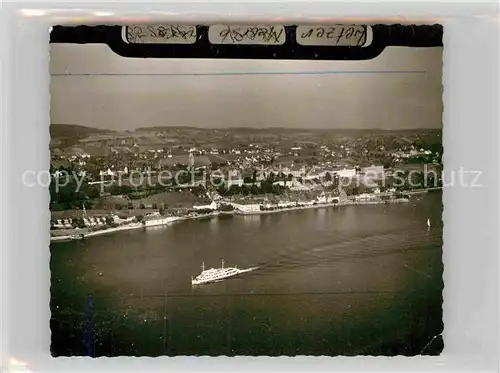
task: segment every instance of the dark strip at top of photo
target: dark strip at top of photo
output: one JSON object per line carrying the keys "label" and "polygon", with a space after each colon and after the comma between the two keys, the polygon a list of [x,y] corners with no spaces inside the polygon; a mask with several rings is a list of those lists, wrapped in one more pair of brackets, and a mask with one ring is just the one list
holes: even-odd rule
{"label": "dark strip at top of photo", "polygon": [[343,24],[286,26],[278,25],[224,25],[202,26],[174,25],[159,24],[151,25],[140,24],[125,26],[54,26],[50,36],[50,43],[105,43],[116,53],[124,57],[139,58],[208,58],[231,59],[289,59],[312,60],[365,60],[377,57],[387,46],[428,47],[442,47],[443,26],[439,25],[372,25],[368,26]]}

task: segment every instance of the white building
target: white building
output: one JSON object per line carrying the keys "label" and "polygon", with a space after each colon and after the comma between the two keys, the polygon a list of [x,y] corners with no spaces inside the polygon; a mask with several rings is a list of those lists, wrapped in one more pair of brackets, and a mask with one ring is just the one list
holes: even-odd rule
{"label": "white building", "polygon": [[354,168],[349,168],[351,169],[343,168],[345,169],[337,170],[335,172],[339,177],[340,178],[352,178],[356,176],[356,169]]}
{"label": "white building", "polygon": [[291,202],[287,201],[285,202],[281,201],[278,203],[278,207],[281,208],[295,207],[296,205],[296,203],[295,202]]}
{"label": "white building", "polygon": [[216,202],[212,201],[210,204],[206,205],[195,205],[192,207],[196,210],[215,210],[217,209],[217,205]]}
{"label": "white building", "polygon": [[362,194],[357,195],[354,197],[355,201],[368,201],[376,199],[376,196],[375,196],[371,194],[366,193],[362,193]]}
{"label": "white building", "polygon": [[146,217],[144,220],[144,225],[147,227],[155,226],[164,225],[168,224],[179,219],[178,217],[166,217],[152,216],[150,217]]}
{"label": "white building", "polygon": [[247,203],[243,202],[242,203],[238,203],[230,202],[231,206],[236,210],[242,213],[249,213],[260,212],[260,204],[251,202]]}
{"label": "white building", "polygon": [[345,168],[343,169],[338,169],[324,170],[318,173],[321,178],[326,178],[327,174],[330,174],[330,176],[333,180],[336,174],[339,178],[352,178],[356,176],[356,170],[355,168],[349,169]]}
{"label": "white building", "polygon": [[313,200],[309,201],[301,201],[297,202],[297,205],[300,206],[313,206],[315,202],[316,201]]}

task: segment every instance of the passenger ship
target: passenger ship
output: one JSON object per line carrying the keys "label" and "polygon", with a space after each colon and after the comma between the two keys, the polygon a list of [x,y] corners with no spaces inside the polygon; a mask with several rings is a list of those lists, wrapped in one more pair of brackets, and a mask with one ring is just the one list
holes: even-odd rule
{"label": "passenger ship", "polygon": [[202,263],[202,270],[201,274],[196,277],[191,279],[192,285],[198,285],[208,283],[215,282],[247,272],[254,270],[255,268],[243,269],[239,269],[235,267],[230,267],[224,268],[224,260],[222,260],[222,264],[221,268],[213,268],[206,270],[205,269],[204,263]]}

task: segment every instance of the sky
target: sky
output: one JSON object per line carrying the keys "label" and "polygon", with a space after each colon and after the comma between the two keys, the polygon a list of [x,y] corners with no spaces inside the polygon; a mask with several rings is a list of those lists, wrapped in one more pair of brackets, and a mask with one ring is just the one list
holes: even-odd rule
{"label": "sky", "polygon": [[120,131],[153,126],[189,126],[209,128],[250,127],[401,129],[442,127],[442,47],[428,48],[390,47],[375,59],[364,61],[332,61],[168,59],[145,59],[125,58],[116,54],[105,45],[93,44],[51,44],[50,54],[51,90],[51,124],[73,124]]}

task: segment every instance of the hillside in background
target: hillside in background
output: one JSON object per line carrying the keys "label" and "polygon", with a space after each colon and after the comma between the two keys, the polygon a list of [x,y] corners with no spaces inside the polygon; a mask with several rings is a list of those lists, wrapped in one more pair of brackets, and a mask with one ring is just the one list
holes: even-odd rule
{"label": "hillside in background", "polygon": [[378,134],[403,133],[430,132],[440,132],[442,128],[423,128],[401,129],[386,129],[372,128],[368,129],[360,128],[321,128],[307,127],[301,128],[279,127],[224,127],[226,128],[208,127],[178,126],[156,126],[152,127],[140,127],[135,130],[137,132],[153,132],[176,131],[193,131],[206,132],[221,131],[244,134],[249,133],[332,133],[350,136],[358,136],[366,134]]}
{"label": "hillside in background", "polygon": [[78,125],[60,124],[51,124],[49,130],[52,138],[84,138],[90,135],[97,134],[109,134],[115,132],[113,131],[100,129]]}

